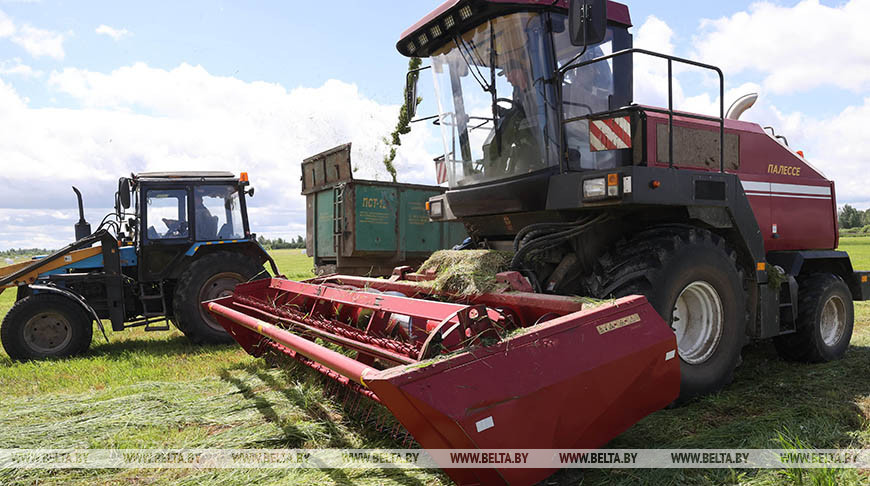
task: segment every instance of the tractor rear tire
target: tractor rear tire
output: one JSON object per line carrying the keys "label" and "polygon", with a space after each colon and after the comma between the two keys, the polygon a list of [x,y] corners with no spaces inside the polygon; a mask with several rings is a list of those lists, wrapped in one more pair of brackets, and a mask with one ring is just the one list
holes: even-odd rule
{"label": "tractor rear tire", "polygon": [[262,272],[264,268],[254,259],[241,253],[217,252],[205,256],[193,262],[180,277],[175,288],[173,301],[174,321],[179,330],[192,342],[198,344],[212,344],[230,343],[234,340],[220,325],[211,314],[201,307],[201,302],[229,295],[237,284],[247,282]]}
{"label": "tractor rear tire", "polygon": [[585,282],[588,291],[598,298],[616,298],[634,294],[646,296],[650,303],[677,335],[678,352],[681,360],[681,390],[677,403],[683,403],[695,397],[717,392],[733,380],[733,373],[741,359],[741,351],[747,340],[746,331],[749,316],[746,293],[743,286],[743,274],[737,263],[737,254],[721,238],[706,230],[688,227],[665,227],[647,230],[617,244],[611,252],[600,259],[600,266]]}
{"label": "tractor rear tire", "polygon": [[65,358],[84,353],[90,346],[93,334],[92,319],[80,305],[69,298],[56,294],[42,293],[28,296],[16,302],[6,315],[0,328],[0,339],[6,352],[12,359],[21,361],[54,358]]}
{"label": "tractor rear tire", "polygon": [[842,358],[850,343],[854,324],[854,306],[850,290],[843,280],[832,274],[813,274],[800,281],[798,303],[798,315],[795,333],[781,336],[774,339],[775,346],[779,355],[785,360],[817,363],[833,361]]}

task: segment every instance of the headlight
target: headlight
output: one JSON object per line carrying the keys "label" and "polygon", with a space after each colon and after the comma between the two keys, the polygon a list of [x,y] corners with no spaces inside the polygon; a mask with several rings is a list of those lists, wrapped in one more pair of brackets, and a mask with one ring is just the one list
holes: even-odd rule
{"label": "headlight", "polygon": [[431,219],[439,219],[443,217],[443,204],[440,200],[438,201],[432,201],[428,203],[429,207],[429,214]]}
{"label": "headlight", "polygon": [[606,196],[607,192],[606,178],[600,178],[585,180],[583,184],[583,195],[584,199],[601,198]]}

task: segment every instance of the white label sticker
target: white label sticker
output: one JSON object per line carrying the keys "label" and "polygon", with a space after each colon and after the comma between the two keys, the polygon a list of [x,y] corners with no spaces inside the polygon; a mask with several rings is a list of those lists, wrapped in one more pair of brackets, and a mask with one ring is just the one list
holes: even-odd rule
{"label": "white label sticker", "polygon": [[73,261],[71,255],[67,255],[65,256],[64,257],[64,261],[68,263]]}
{"label": "white label sticker", "polygon": [[672,350],[667,353],[666,354],[665,360],[668,361],[672,360],[676,355],[676,351],[674,350]]}
{"label": "white label sticker", "polygon": [[626,194],[632,193],[632,178],[629,176],[623,178],[623,192]]}
{"label": "white label sticker", "polygon": [[476,426],[477,432],[482,432],[489,429],[494,427],[494,422],[492,416],[491,416],[476,422]]}

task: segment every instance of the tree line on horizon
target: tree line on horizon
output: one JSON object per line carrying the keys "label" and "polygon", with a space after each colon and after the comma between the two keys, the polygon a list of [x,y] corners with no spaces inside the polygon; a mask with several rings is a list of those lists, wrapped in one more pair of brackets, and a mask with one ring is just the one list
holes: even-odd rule
{"label": "tree line on horizon", "polygon": [[257,239],[258,243],[265,248],[273,250],[286,249],[303,249],[306,247],[305,240],[302,236],[297,236],[296,238],[289,240],[285,240],[281,238],[273,239],[268,239],[261,235]]}
{"label": "tree line on horizon", "polygon": [[870,235],[870,209],[863,211],[857,209],[847,204],[838,211],[838,221],[841,234],[866,234]]}

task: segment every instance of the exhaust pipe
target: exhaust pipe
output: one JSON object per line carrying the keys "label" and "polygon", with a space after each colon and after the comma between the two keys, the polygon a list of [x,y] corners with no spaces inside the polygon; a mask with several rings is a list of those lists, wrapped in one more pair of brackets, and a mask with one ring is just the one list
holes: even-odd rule
{"label": "exhaust pipe", "polygon": [[80,240],[91,235],[91,226],[85,219],[84,215],[82,195],[74,185],[72,188],[76,195],[78,204],[79,215],[80,219],[75,225],[75,237],[76,241]]}
{"label": "exhaust pipe", "polygon": [[756,93],[752,93],[744,96],[735,101],[731,106],[727,112],[726,119],[739,120],[743,113],[751,108],[756,102],[759,95]]}

